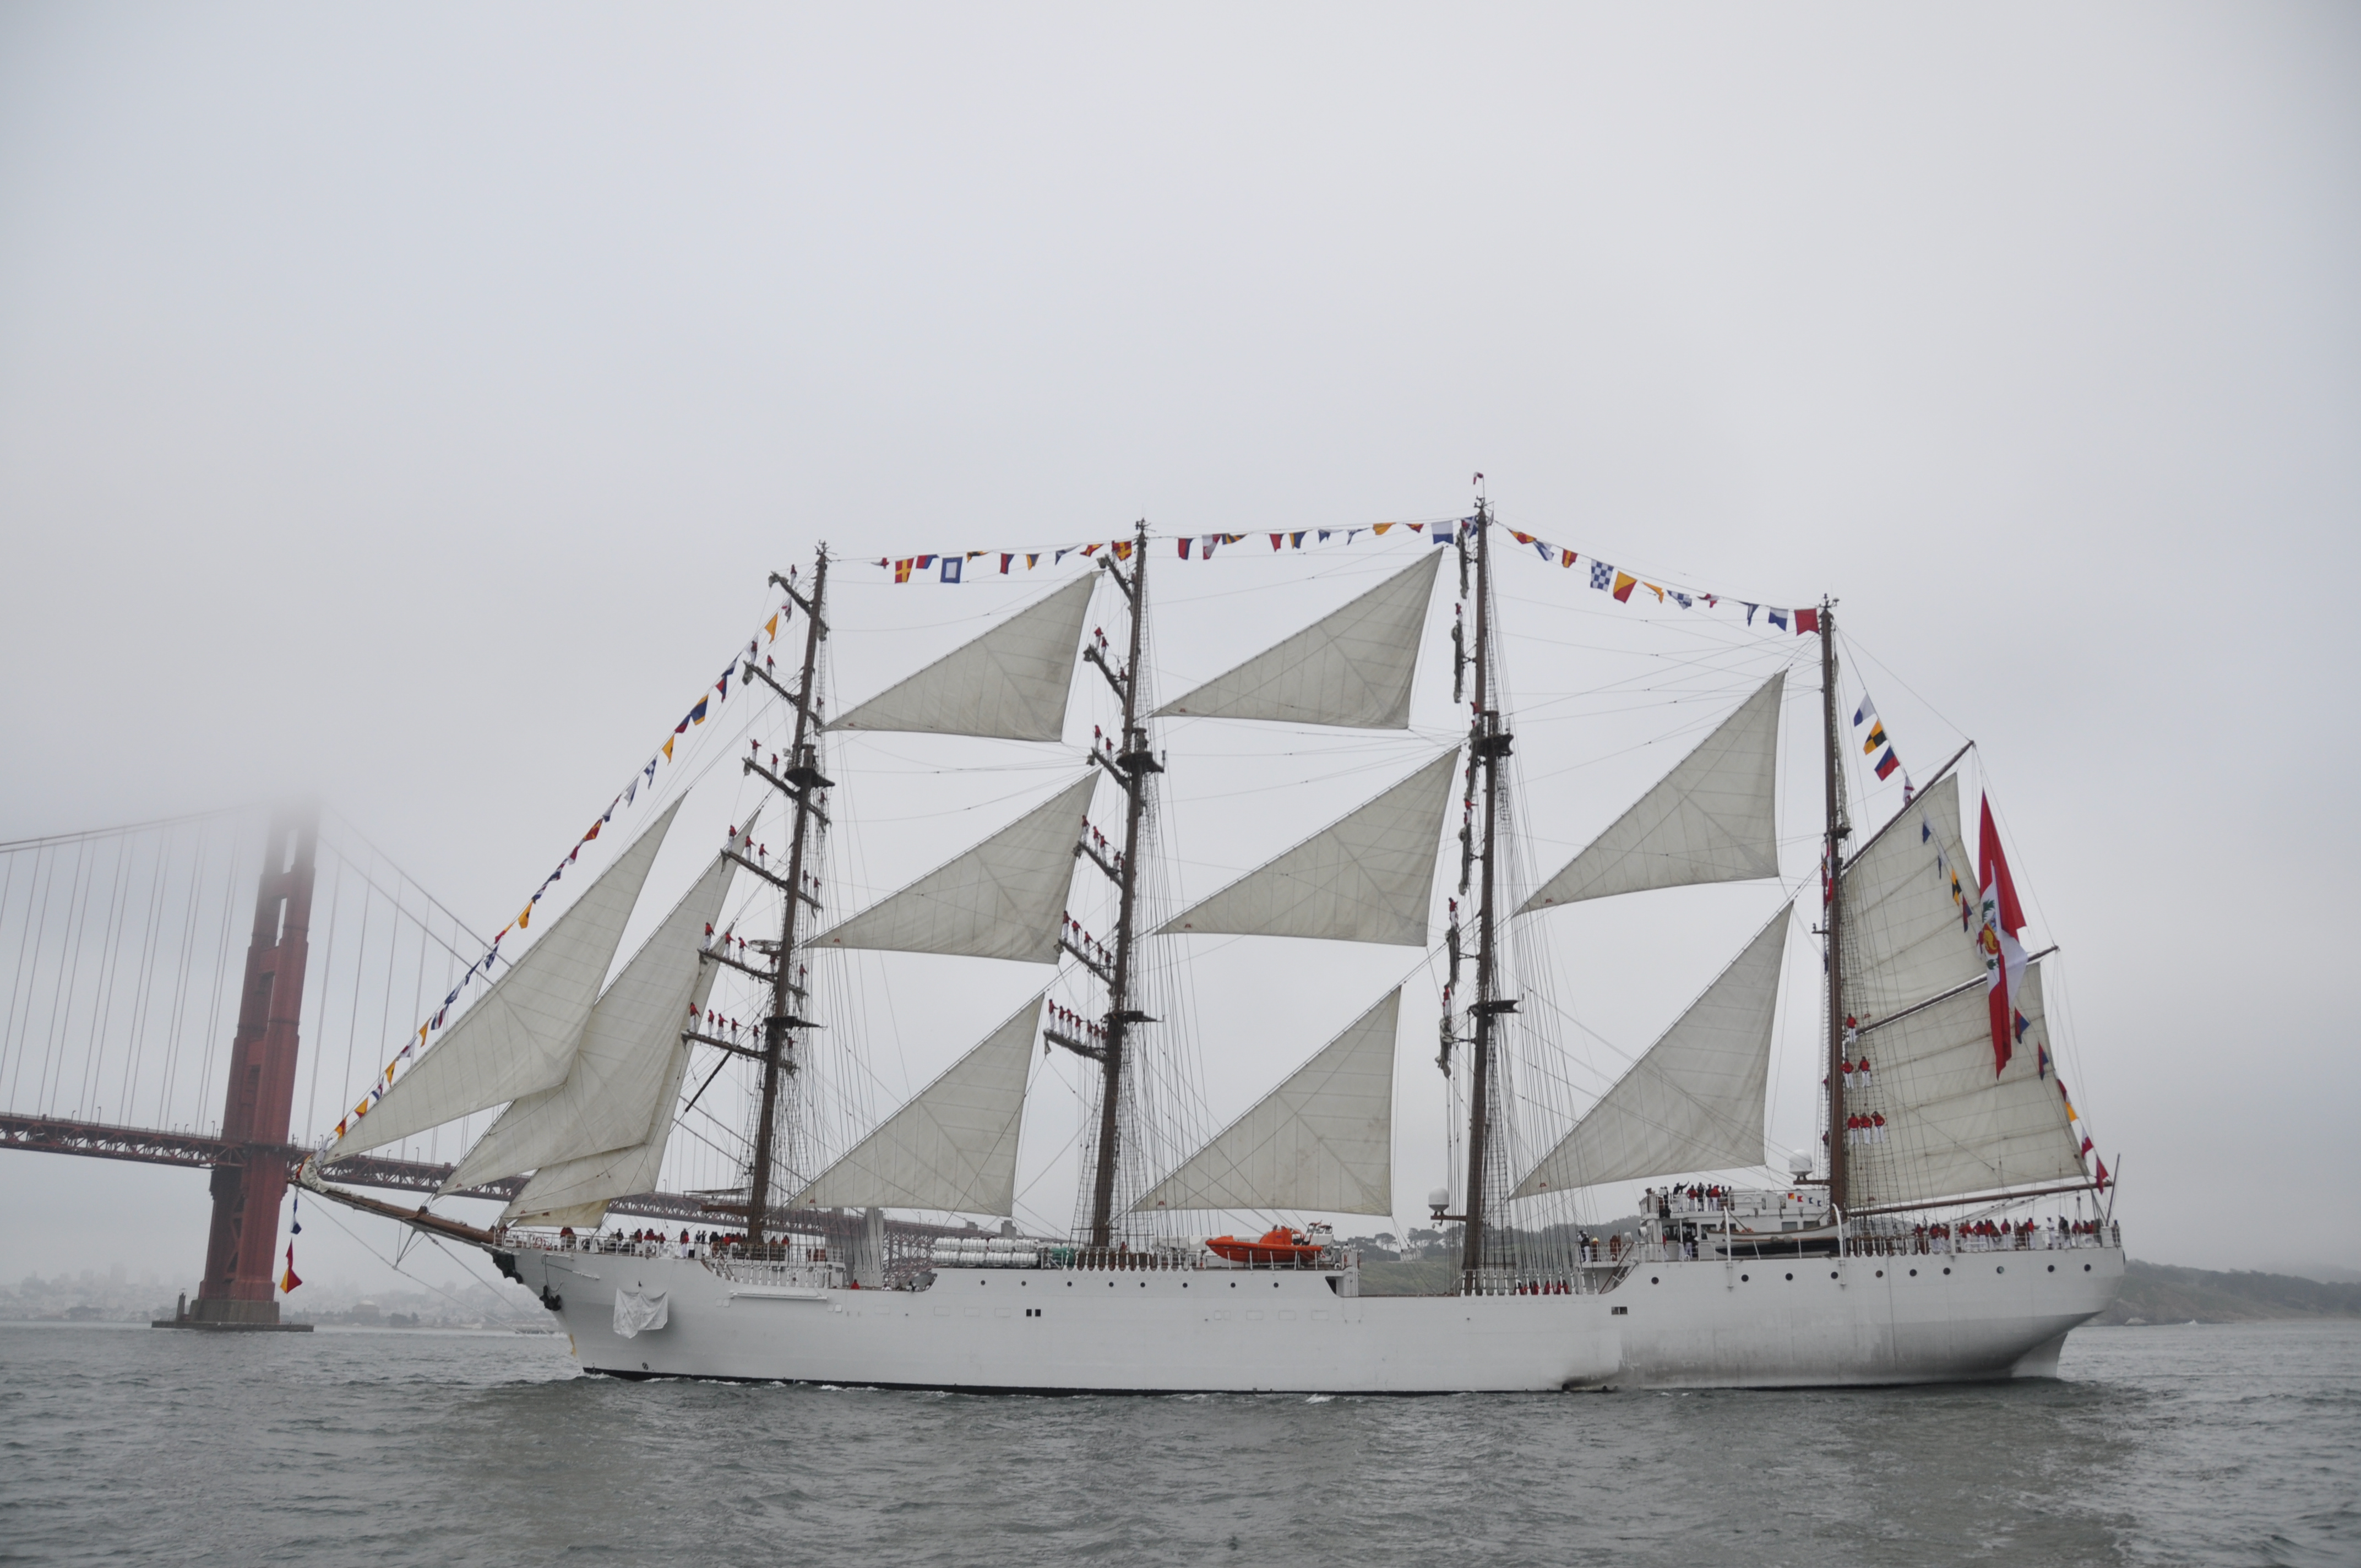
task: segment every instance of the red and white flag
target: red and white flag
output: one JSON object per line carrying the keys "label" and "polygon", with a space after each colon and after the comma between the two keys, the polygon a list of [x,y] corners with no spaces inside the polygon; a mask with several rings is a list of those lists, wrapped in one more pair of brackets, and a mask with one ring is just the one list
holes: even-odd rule
{"label": "red and white flag", "polygon": [[1976,940],[1986,968],[1988,1002],[1996,1077],[2006,1068],[2013,1055],[2015,1008],[2028,959],[2017,938],[2026,924],[2004,856],[1987,795],[1982,802],[1979,850],[1980,915],[1982,923]]}

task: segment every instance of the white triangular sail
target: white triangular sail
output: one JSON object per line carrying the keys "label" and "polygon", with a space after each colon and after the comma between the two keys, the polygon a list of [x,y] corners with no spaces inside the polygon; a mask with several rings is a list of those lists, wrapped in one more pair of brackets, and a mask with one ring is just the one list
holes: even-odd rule
{"label": "white triangular sail", "polygon": [[539,1168],[554,1163],[633,1146],[645,1143],[658,1116],[669,1117],[671,1107],[660,1100],[683,1045],[681,1035],[692,1011],[702,1011],[716,969],[703,960],[704,934],[717,918],[736,867],[719,855],[596,1003],[567,1075],[562,1083],[516,1099],[463,1158],[442,1190],[447,1192]]}
{"label": "white triangular sail", "polygon": [[1865,1085],[1856,1072],[1847,1096],[1850,1112],[1884,1117],[1873,1141],[1851,1149],[1850,1182],[1857,1204],[1915,1201],[2088,1179],[2080,1145],[2054,1066],[2042,998],[2041,964],[2030,964],[2021,983],[2015,1012],[2026,1021],[2006,1067],[1996,1072],[1985,987],[1977,982],[1883,1025],[1861,1027],[1850,1048],[1872,1066]]}
{"label": "white triangular sail", "polygon": [[793,1201],[797,1207],[895,1207],[1002,1216],[1014,1212],[1016,1165],[1033,1043],[1039,1026],[1045,992],[1032,999],[821,1174]]}
{"label": "white triangular sail", "polygon": [[1973,872],[1960,839],[1957,774],[1947,774],[1902,810],[1846,864],[1842,879],[1848,961],[1842,976],[1846,1011],[1863,1025],[1887,1017],[1984,975],[1983,964],[1950,889],[1954,873],[1971,907],[1978,895]]}
{"label": "white triangular sail", "polygon": [[1511,1197],[1681,1173],[1756,1167],[1763,1162],[1767,1071],[1790,906],[1785,905],[1711,985],[1521,1182]]}
{"label": "white triangular sail", "polygon": [[1399,990],[1387,996],[1134,1205],[1135,1212],[1163,1209],[1264,1211],[1390,1214],[1391,1115]]}
{"label": "white triangular sail", "polygon": [[815,938],[813,946],[961,955],[1037,962],[1056,962],[1068,889],[1095,774],[1085,776],[974,848]]}
{"label": "white triangular sail", "polygon": [[620,855],[408,1071],[321,1157],[327,1164],[554,1085],[564,1079],[643,882],[680,803],[676,801]]}
{"label": "white triangular sail", "polygon": [[955,651],[829,722],[829,729],[930,732],[1051,742],[1061,739],[1071,685],[1095,577],[1085,576],[1061,587]]}
{"label": "white triangular sail", "polygon": [[685,1044],[676,1051],[657,1097],[661,1110],[645,1138],[636,1145],[542,1167],[502,1212],[500,1223],[548,1226],[595,1226],[600,1223],[609,1200],[656,1190],[690,1054]]}
{"label": "white triangular sail", "polygon": [[1411,691],[1437,565],[1423,558],[1306,629],[1159,709],[1161,717],[1205,717],[1374,729],[1404,729],[1408,726]]}
{"label": "white triangular sail", "polygon": [[1166,923],[1159,933],[1287,936],[1422,946],[1426,940],[1433,878],[1438,874],[1437,847],[1447,814],[1458,752],[1443,754],[1369,802]]}
{"label": "white triangular sail", "polygon": [[1778,874],[1774,777],[1784,672],[1767,681],[1628,811],[1524,903],[1519,914],[1575,902],[1657,888],[1773,877]]}

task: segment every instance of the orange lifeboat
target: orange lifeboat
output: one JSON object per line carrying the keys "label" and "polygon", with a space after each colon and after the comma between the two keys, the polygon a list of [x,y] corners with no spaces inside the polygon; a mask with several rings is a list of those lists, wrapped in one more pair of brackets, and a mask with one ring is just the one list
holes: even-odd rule
{"label": "orange lifeboat", "polygon": [[1208,1238],[1205,1244],[1209,1250],[1230,1261],[1253,1265],[1308,1266],[1316,1260],[1323,1249],[1322,1245],[1296,1232],[1281,1227],[1267,1232],[1259,1239],[1244,1239],[1232,1235]]}

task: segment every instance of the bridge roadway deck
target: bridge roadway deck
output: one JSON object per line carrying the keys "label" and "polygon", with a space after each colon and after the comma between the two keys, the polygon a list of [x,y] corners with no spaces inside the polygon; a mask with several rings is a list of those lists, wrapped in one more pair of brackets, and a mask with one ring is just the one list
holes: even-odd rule
{"label": "bridge roadway deck", "polygon": [[[239,1146],[210,1135],[0,1113],[0,1147],[202,1168],[243,1164],[255,1157],[281,1159],[291,1172],[311,1151],[298,1146]],[[435,1194],[456,1168],[453,1165],[393,1159],[364,1155],[341,1160],[321,1168],[322,1179],[343,1185]],[[705,1226],[733,1217],[708,1207],[716,1201],[696,1194],[658,1191],[615,1199],[609,1212]],[[817,1211],[774,1210],[772,1226],[834,1235],[858,1223],[856,1216]],[[455,1190],[451,1195],[507,1202],[523,1187],[522,1177]],[[958,1228],[892,1220],[888,1228],[916,1237],[970,1234]]]}

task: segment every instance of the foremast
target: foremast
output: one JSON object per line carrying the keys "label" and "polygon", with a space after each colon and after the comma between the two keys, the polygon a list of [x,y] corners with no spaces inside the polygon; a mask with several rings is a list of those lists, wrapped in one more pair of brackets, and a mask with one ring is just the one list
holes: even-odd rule
{"label": "foremast", "polygon": [[1110,998],[1100,1041],[1095,1047],[1073,1041],[1069,1047],[1100,1062],[1102,1080],[1086,1243],[1095,1249],[1113,1245],[1123,1122],[1121,1108],[1133,1028],[1155,1021],[1135,1004],[1138,975],[1137,880],[1144,859],[1141,841],[1152,777],[1162,771],[1150,748],[1139,699],[1147,605],[1148,532],[1145,520],[1138,522],[1130,550],[1130,574],[1111,553],[1101,564],[1128,603],[1129,625],[1125,662],[1119,669],[1110,663],[1094,641],[1083,653],[1109,682],[1121,702],[1120,740],[1112,762],[1096,748],[1091,754],[1125,794],[1125,823],[1121,852],[1112,867],[1097,861],[1116,885],[1117,911],[1112,962],[1103,972]]}
{"label": "foremast", "polygon": [[1470,1010],[1472,1021],[1465,1212],[1463,1220],[1461,1288],[1466,1294],[1480,1292],[1489,1211],[1487,1184],[1494,1176],[1490,1148],[1497,1134],[1494,1101],[1497,1097],[1497,1018],[1517,1011],[1517,1000],[1500,995],[1497,958],[1496,874],[1500,763],[1510,754],[1513,737],[1503,724],[1492,665],[1494,632],[1489,553],[1490,520],[1488,502],[1479,497],[1473,532],[1476,611],[1473,708],[1468,745],[1471,763],[1468,806],[1481,796],[1480,849],[1473,834],[1465,842],[1480,866],[1475,901],[1476,998]]}
{"label": "foremast", "polygon": [[819,907],[806,887],[807,864],[814,860],[814,829],[828,821],[819,800],[832,783],[818,771],[816,736],[819,723],[817,676],[821,642],[826,639],[825,598],[829,559],[825,543],[818,547],[809,596],[774,572],[770,578],[805,614],[804,652],[796,686],[792,691],[750,658],[744,667],[745,679],[763,681],[788,703],[794,714],[788,768],[775,774],[754,755],[744,759],[742,771],[759,776],[788,798],[793,820],[785,881],[738,856],[739,863],[778,886],[782,894],[781,929],[768,974],[755,971],[771,984],[770,1010],[756,1058],[760,1072],[759,1109],[748,1167],[747,1235],[751,1245],[760,1245],[770,1207],[780,1099],[785,1081],[798,1072],[795,1032],[815,1026],[799,1010],[808,994],[794,961],[803,909]]}
{"label": "foremast", "polygon": [[1826,1056],[1828,1187],[1832,1210],[1841,1216],[1849,1207],[1845,1083],[1848,1057],[1847,1016],[1843,1003],[1843,843],[1850,831],[1845,811],[1845,791],[1839,746],[1838,668],[1834,647],[1833,601],[1824,598],[1817,616],[1823,688],[1823,735],[1825,797],[1824,837],[1824,916],[1827,1047]]}

